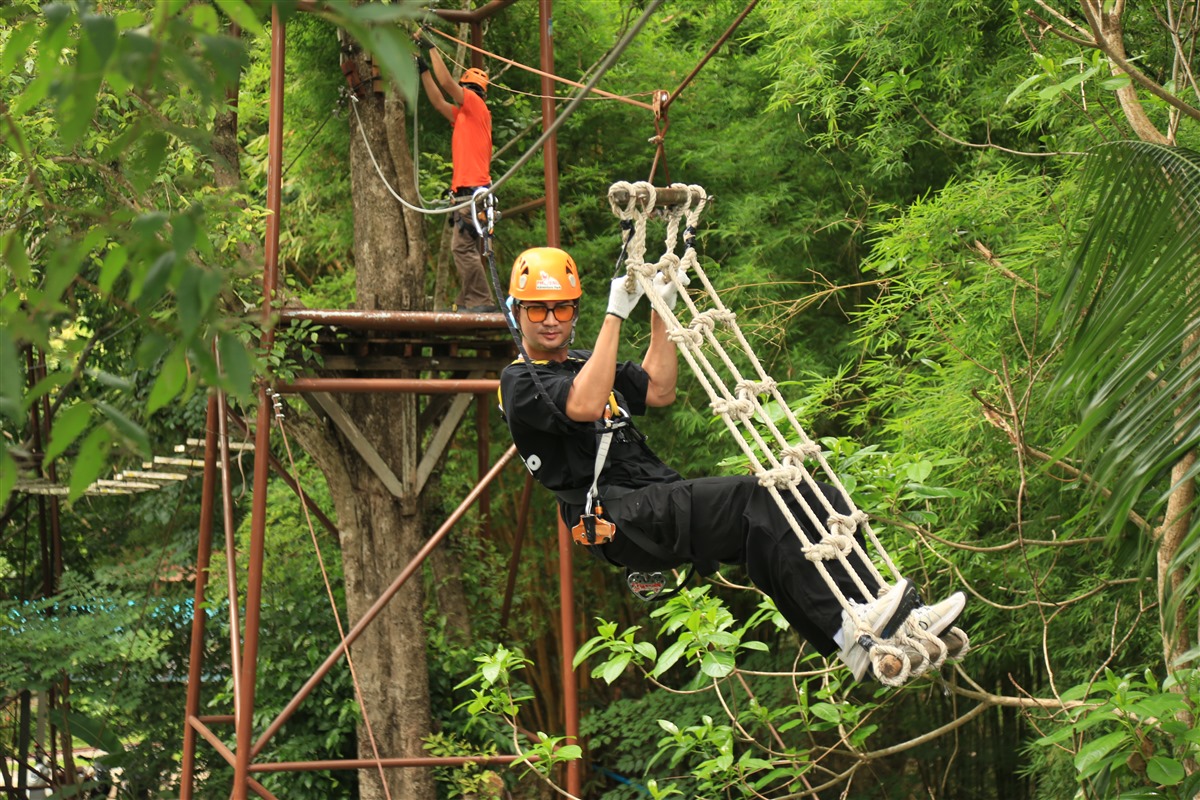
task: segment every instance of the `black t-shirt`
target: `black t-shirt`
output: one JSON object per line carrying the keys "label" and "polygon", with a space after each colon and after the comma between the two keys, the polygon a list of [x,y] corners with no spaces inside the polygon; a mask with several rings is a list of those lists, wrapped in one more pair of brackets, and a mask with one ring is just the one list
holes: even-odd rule
{"label": "black t-shirt", "polygon": [[[593,481],[599,426],[595,423],[575,422],[566,417],[565,408],[572,383],[592,351],[570,350],[565,362],[532,362],[547,396],[542,397],[528,366],[522,362],[511,364],[500,374],[501,405],[514,441],[526,466],[538,481],[553,491],[587,490]],[[655,483],[680,480],[679,474],[665,465],[646,444],[643,436],[630,424],[612,436],[606,465],[600,479],[601,486],[639,487]],[[618,406],[629,415],[644,415],[649,376],[637,363],[623,362],[617,365],[613,391]]]}

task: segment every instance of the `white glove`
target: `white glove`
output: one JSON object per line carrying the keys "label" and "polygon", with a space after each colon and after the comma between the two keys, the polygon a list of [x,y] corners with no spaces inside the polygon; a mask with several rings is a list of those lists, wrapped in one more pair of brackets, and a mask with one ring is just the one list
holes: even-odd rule
{"label": "white glove", "polygon": [[[657,272],[653,281],[653,286],[656,293],[671,310],[675,308],[678,298],[678,288],[676,283],[668,278],[663,272]],[[690,284],[690,278],[686,272],[677,273],[679,283],[685,287]]]}
{"label": "white glove", "polygon": [[626,289],[626,276],[620,276],[612,280],[610,287],[610,293],[607,313],[616,315],[623,320],[627,318],[644,294],[640,281],[633,280],[634,288],[632,292]]}

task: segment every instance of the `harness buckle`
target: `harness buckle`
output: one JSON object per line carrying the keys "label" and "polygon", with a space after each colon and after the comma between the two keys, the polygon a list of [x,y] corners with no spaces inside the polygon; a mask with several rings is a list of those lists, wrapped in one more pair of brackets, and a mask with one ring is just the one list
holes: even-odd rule
{"label": "harness buckle", "polygon": [[595,508],[596,514],[585,512],[571,530],[573,540],[578,544],[586,546],[605,544],[614,538],[616,531],[616,526],[610,521],[597,515],[604,511],[598,503]]}

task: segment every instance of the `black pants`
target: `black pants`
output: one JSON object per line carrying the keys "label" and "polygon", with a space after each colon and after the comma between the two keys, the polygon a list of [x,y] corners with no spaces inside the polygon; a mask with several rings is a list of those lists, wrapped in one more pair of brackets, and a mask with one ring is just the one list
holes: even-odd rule
{"label": "black pants", "polygon": [[[805,558],[800,541],[770,495],[752,475],[695,479],[642,487],[605,503],[606,514],[616,525],[616,538],[601,549],[610,562],[638,570],[662,570],[693,563],[702,575],[713,571],[717,564],[745,564],[753,583],[771,598],[794,629],[826,656],[837,648],[832,636],[842,627],[842,607],[813,562]],[[866,600],[839,560],[823,562],[845,598]],[[822,537],[789,491],[781,492],[790,510],[812,543]],[[818,484],[831,506],[840,513],[848,513],[848,506],[837,490],[825,484]],[[847,558],[868,588],[880,588],[856,553]],[[824,508],[807,485],[801,485],[798,491],[820,520],[825,518]],[[855,535],[862,545],[861,533]]]}

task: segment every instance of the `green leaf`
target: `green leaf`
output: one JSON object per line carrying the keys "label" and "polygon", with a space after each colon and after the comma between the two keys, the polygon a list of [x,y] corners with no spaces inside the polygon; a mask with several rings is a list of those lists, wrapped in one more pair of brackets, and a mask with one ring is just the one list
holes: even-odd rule
{"label": "green leaf", "polygon": [[212,6],[202,4],[193,6],[189,9],[191,13],[191,25],[203,34],[214,35],[220,31],[218,18],[216,12]]}
{"label": "green leaf", "polygon": [[415,19],[424,12],[415,5],[403,4],[384,5],[377,4],[365,4],[347,9],[347,15],[362,24],[393,24],[402,20]]}
{"label": "green leaf", "polygon": [[11,72],[18,61],[28,53],[30,46],[37,36],[38,32],[37,24],[30,20],[23,23],[15,29],[9,37],[0,56],[0,76],[6,76]]}
{"label": "green leaf", "polygon": [[79,498],[93,482],[97,479],[108,464],[108,454],[111,443],[111,436],[105,428],[99,427],[92,430],[85,439],[73,463],[71,478],[69,484],[69,500],[73,501]]}
{"label": "green leaf", "polygon": [[606,641],[603,637],[597,636],[591,638],[578,649],[572,661],[572,667],[577,668],[584,662],[589,655],[598,649],[600,645]]}
{"label": "green leaf", "polygon": [[0,449],[0,507],[5,507],[19,477],[17,466],[11,455],[6,447]]}
{"label": "green leaf", "polygon": [[173,251],[166,251],[158,256],[152,264],[142,280],[131,283],[128,299],[130,303],[137,303],[144,308],[152,306],[159,300],[171,276],[172,271],[176,263],[177,257]]}
{"label": "green leaf", "polygon": [[164,359],[158,376],[154,384],[147,401],[146,414],[151,414],[170,403],[185,387],[188,373],[186,359],[186,351],[182,348],[176,348]]}
{"label": "green leaf", "polygon": [[109,293],[113,285],[122,272],[128,260],[128,252],[123,245],[117,244],[110,248],[104,256],[97,284],[103,293]]}
{"label": "green leaf", "polygon": [[835,706],[829,703],[821,702],[812,705],[810,709],[813,715],[827,722],[836,723],[840,721],[842,715],[840,710]]}
{"label": "green leaf", "polygon": [[727,652],[719,651],[709,651],[704,656],[701,662],[701,669],[704,674],[715,679],[723,678],[730,674],[735,668],[735,663],[733,655]]}
{"label": "green leaf", "polygon": [[631,661],[631,654],[627,653],[623,653],[618,655],[598,668],[593,674],[593,676],[602,678],[606,683],[610,685],[618,679]]}
{"label": "green leaf", "polygon": [[86,44],[91,48],[94,54],[94,61],[89,67],[102,72],[109,62],[116,48],[117,40],[117,23],[110,15],[86,14],[81,19]]}
{"label": "green leaf", "polygon": [[150,456],[150,444],[148,432],[123,413],[108,403],[97,401],[96,406],[113,425],[120,435],[124,438],[144,456]]}
{"label": "green leaf", "polygon": [[577,745],[564,745],[554,750],[554,754],[555,760],[565,760],[563,761],[578,760],[582,755],[582,748]]}
{"label": "green leaf", "polygon": [[1186,773],[1181,763],[1174,759],[1160,756],[1155,756],[1148,762],[1146,770],[1147,778],[1156,783],[1165,786],[1175,786],[1184,780]]}
{"label": "green leaf", "polygon": [[22,398],[22,378],[23,370],[20,365],[18,349],[7,327],[0,327],[0,413],[18,426],[24,422],[24,412]]}
{"label": "green leaf", "polygon": [[20,94],[15,97],[10,106],[10,113],[14,118],[22,116],[45,98],[51,85],[51,76],[41,72],[36,78],[24,87]]}
{"label": "green leaf", "polygon": [[91,746],[105,751],[110,754],[118,754],[124,752],[125,747],[113,726],[104,721],[87,716],[77,711],[73,710],[64,714],[60,708],[56,714],[60,728],[69,729],[72,736]]}
{"label": "green leaf", "polygon": [[[417,82],[417,69],[411,55],[411,41],[399,28],[377,27],[370,30],[370,48],[385,75],[391,79],[405,97],[415,97]],[[367,8],[371,6],[360,6],[359,8]]]}
{"label": "green leaf", "polygon": [[260,35],[265,32],[265,28],[252,8],[243,0],[216,0],[217,7],[244,30]]}
{"label": "green leaf", "polygon": [[48,465],[56,458],[67,450],[83,432],[87,427],[92,418],[93,409],[90,403],[80,402],[59,411],[55,416],[49,442],[44,455],[44,464]]}
{"label": "green leaf", "polygon": [[672,667],[685,653],[687,648],[686,643],[680,640],[675,640],[658,658],[656,665],[651,674],[654,677],[659,677]]}
{"label": "green leaf", "polygon": [[1121,730],[1101,737],[1085,744],[1075,756],[1074,763],[1080,777],[1087,777],[1102,766],[1104,759],[1115,748],[1128,741],[1127,734]]}
{"label": "green leaf", "polygon": [[253,377],[253,371],[250,357],[245,346],[238,337],[228,334],[220,337],[218,341],[218,350],[221,360],[221,369],[227,381],[226,388],[231,392],[241,397],[248,397],[251,392]]}
{"label": "green leaf", "polygon": [[160,131],[151,130],[137,140],[137,144],[123,155],[125,159],[125,173],[137,191],[146,191],[156,178],[165,159],[168,142],[167,136]]}

